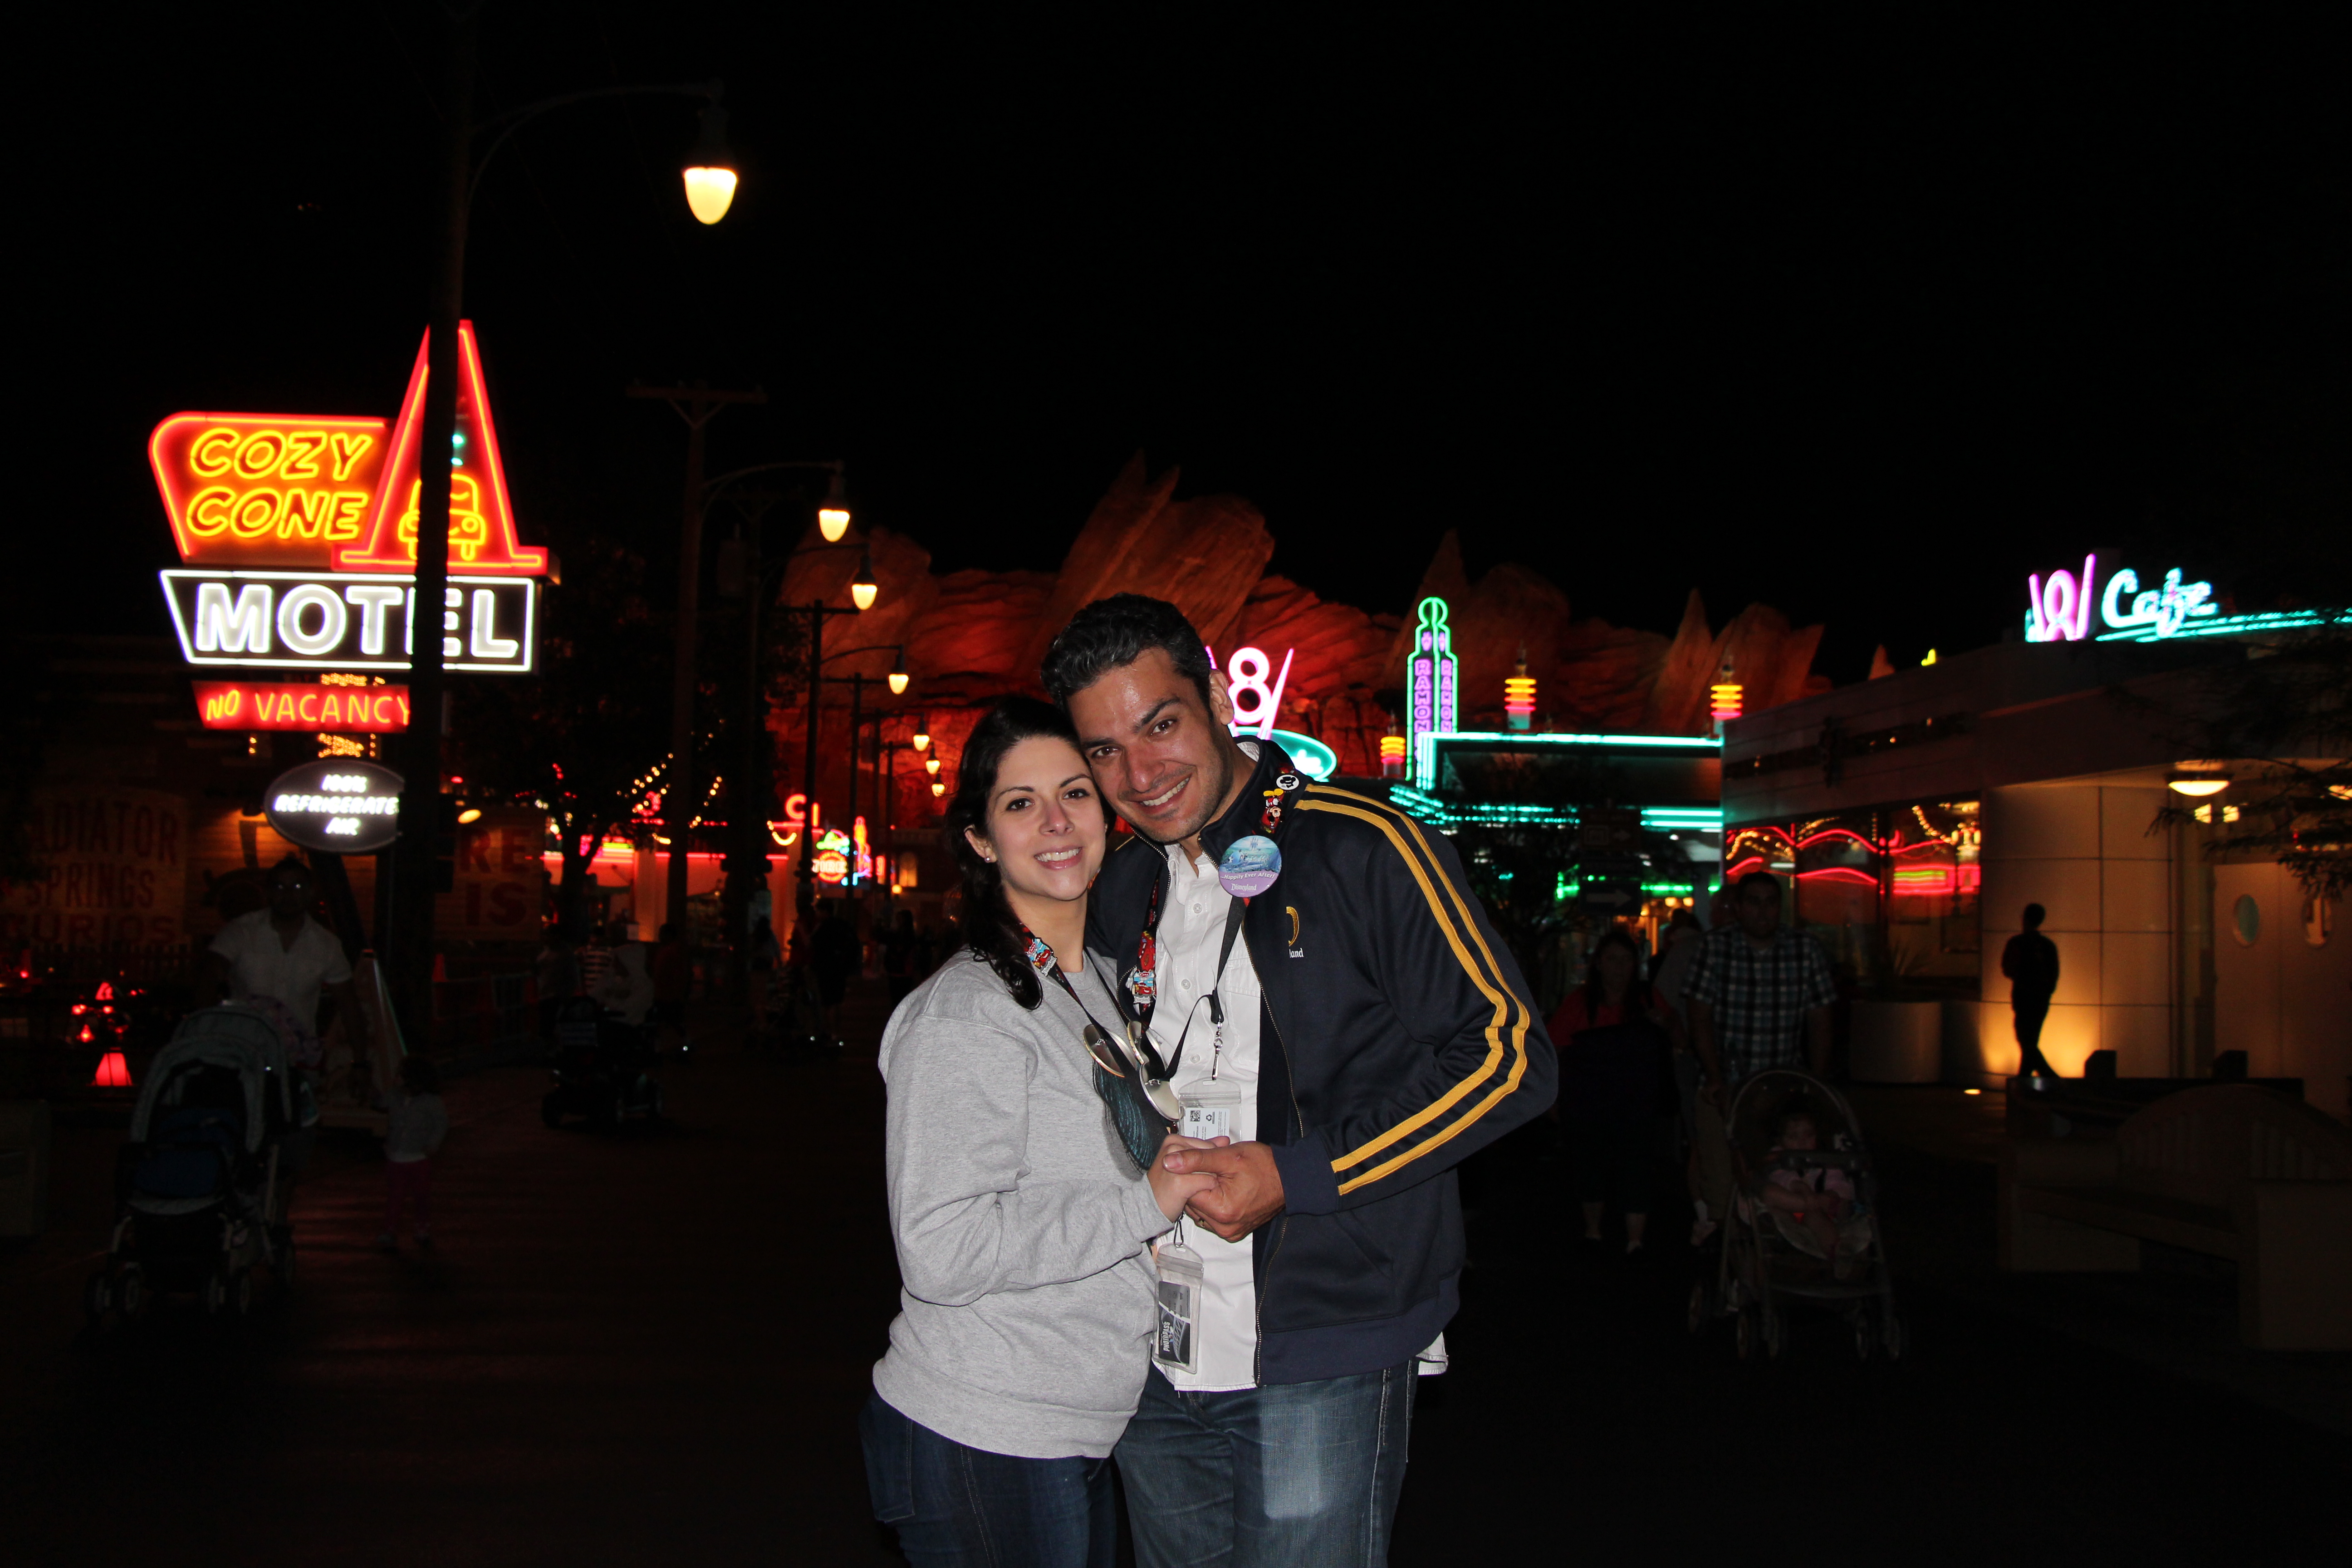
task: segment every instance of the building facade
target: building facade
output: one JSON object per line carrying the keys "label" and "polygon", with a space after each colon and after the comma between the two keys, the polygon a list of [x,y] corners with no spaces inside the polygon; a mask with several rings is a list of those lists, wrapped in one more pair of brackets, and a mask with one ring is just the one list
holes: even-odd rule
{"label": "building facade", "polygon": [[[2212,856],[2208,843],[2234,816],[2228,791],[2203,798],[2174,793],[2216,661],[2246,658],[2244,641],[2005,642],[1769,710],[1727,725],[1723,771],[1726,879],[1762,868],[1790,879],[1796,920],[1823,939],[1857,998],[1937,1010],[1942,1077],[1965,1082],[1999,1080],[2019,1061],[2000,953],[2028,903],[2042,904],[2062,973],[2041,1045],[2059,1072],[2076,1075],[2094,1051],[2113,1050],[2122,1077],[2204,1077],[2225,1052],[2242,1051],[2253,1077],[2301,1077],[2310,1103],[2344,1116],[2352,1057],[2352,955],[2327,907],[2315,905],[2272,859]],[[2206,820],[2159,820],[2167,805],[2200,812]]]}

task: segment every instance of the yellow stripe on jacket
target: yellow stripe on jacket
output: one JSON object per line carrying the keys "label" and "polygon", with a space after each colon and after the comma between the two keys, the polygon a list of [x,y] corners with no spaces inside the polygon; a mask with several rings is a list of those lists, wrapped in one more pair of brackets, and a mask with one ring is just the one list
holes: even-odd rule
{"label": "yellow stripe on jacket", "polygon": [[1338,1175],[1421,1131],[1496,1078],[1507,1053],[1512,1058],[1508,1072],[1485,1096],[1445,1128],[1377,1166],[1339,1184],[1341,1195],[1381,1178],[1451,1140],[1517,1087],[1525,1072],[1528,1016],[1502,977],[1503,972],[1452,879],[1435,872],[1436,860],[1417,821],[1376,799],[1323,786],[1312,786],[1296,807],[1302,812],[1319,811],[1356,818],[1380,829],[1410,869],[1455,957],[1495,1009],[1485,1032],[1489,1048],[1479,1065],[1434,1102],[1332,1163]]}

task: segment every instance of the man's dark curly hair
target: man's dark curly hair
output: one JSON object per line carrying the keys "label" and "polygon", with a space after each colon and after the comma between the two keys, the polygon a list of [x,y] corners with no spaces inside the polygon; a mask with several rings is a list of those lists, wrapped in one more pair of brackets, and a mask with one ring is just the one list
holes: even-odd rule
{"label": "man's dark curly hair", "polygon": [[1182,612],[1171,603],[1135,594],[1123,593],[1092,602],[1080,609],[1053,639],[1041,668],[1041,681],[1055,702],[1066,709],[1071,697],[1113,670],[1132,664],[1151,647],[1165,649],[1178,672],[1192,680],[1205,710],[1210,709],[1213,670],[1202,639]]}

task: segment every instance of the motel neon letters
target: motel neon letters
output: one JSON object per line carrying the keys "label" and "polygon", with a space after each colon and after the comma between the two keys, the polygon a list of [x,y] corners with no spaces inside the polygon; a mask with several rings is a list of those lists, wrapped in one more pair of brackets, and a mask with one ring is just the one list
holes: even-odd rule
{"label": "motel neon letters", "polygon": [[[150,458],[184,567],[160,574],[185,659],[196,666],[332,669],[410,668],[416,636],[434,633],[419,626],[413,584],[417,548],[423,401],[427,374],[427,346],[420,347],[398,419],[198,413],[174,415],[157,426],[149,442]],[[437,627],[447,668],[476,672],[527,673],[535,666],[536,577],[548,572],[547,551],[519,543],[472,323],[459,323],[457,423],[451,451],[450,577]],[[302,728],[363,730],[400,725],[302,722]]]}

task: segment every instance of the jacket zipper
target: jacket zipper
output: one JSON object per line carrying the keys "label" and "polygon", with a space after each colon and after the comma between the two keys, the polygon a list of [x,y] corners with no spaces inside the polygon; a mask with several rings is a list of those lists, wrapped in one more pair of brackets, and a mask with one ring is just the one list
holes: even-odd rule
{"label": "jacket zipper", "polygon": [[[1286,1234],[1288,1216],[1286,1213],[1279,1220],[1276,1243],[1269,1248],[1265,1268],[1254,1294],[1254,1326],[1255,1332],[1253,1363],[1253,1382],[1263,1387],[1263,1313],[1273,1266]],[[1286,1082],[1293,1108],[1293,1137],[1303,1134],[1303,1114],[1297,1104],[1295,1075],[1286,1045],[1275,1016],[1270,998],[1262,1002],[1265,1020],[1273,1028],[1277,1046],[1285,1057]]]}

